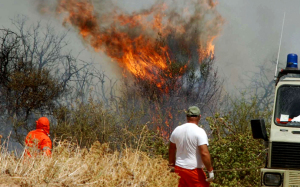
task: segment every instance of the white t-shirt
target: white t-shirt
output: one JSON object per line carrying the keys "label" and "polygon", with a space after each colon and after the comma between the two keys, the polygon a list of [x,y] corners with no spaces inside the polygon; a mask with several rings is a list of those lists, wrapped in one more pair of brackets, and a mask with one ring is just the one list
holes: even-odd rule
{"label": "white t-shirt", "polygon": [[176,152],[176,161],[175,165],[187,169],[203,168],[205,167],[203,163],[201,158],[200,153],[198,146],[206,144],[207,145],[209,145],[207,135],[205,131],[194,123],[186,123],[182,125],[175,128],[175,129],[172,133],[170,139],[171,142],[176,144],[177,151]]}

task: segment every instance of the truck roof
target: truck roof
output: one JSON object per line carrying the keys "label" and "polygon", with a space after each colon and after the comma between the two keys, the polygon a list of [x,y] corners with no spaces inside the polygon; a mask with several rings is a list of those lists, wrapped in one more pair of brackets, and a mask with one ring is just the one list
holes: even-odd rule
{"label": "truck roof", "polygon": [[[282,69],[278,74],[277,78],[275,82],[275,86],[277,86],[278,83],[283,76],[288,75],[300,75],[300,70],[296,69],[298,70],[292,69]],[[299,77],[298,79],[296,78],[291,78],[288,80],[299,80]]]}

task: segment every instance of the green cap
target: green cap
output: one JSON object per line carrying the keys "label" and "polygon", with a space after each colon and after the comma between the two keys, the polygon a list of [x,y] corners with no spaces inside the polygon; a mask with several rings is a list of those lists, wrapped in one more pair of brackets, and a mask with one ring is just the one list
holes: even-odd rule
{"label": "green cap", "polygon": [[200,114],[200,109],[196,106],[192,106],[190,107],[189,107],[187,112],[186,113],[187,116],[199,116]]}

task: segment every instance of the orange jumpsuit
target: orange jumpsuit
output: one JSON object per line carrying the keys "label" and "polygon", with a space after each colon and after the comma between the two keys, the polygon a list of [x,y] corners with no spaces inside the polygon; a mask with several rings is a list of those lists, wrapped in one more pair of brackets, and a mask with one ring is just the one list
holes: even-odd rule
{"label": "orange jumpsuit", "polygon": [[25,142],[26,147],[25,151],[29,157],[34,156],[35,156],[38,154],[45,154],[48,156],[52,155],[51,154],[52,144],[50,137],[49,139],[50,125],[49,120],[45,117],[40,117],[36,123],[36,130],[30,131],[26,137]]}

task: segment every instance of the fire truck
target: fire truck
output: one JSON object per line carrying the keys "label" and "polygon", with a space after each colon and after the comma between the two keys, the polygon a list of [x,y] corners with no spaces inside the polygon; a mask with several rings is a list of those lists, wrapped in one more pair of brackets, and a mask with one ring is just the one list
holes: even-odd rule
{"label": "fire truck", "polygon": [[261,179],[260,186],[265,187],[300,187],[300,70],[298,70],[298,56],[295,54],[288,54],[286,68],[280,71],[275,78],[275,97],[270,129],[270,137],[268,137],[264,119],[257,119],[251,120],[251,125],[253,137],[255,139],[263,139],[268,149],[267,150],[266,166],[260,169]]}

